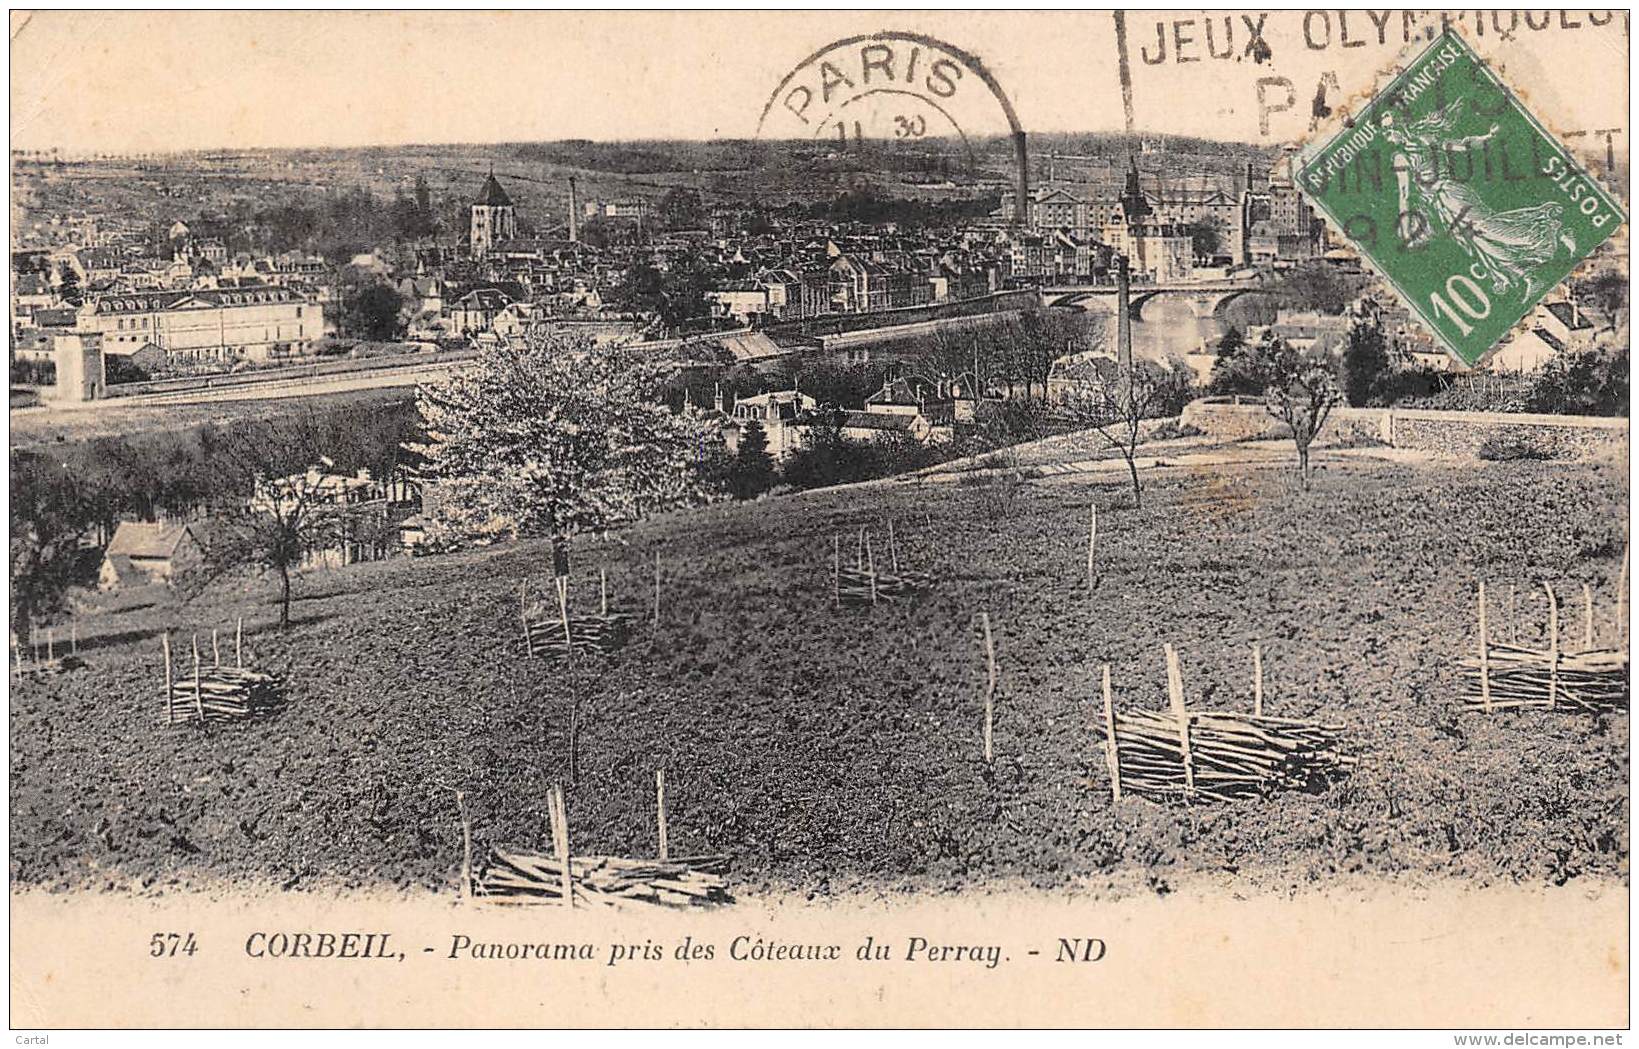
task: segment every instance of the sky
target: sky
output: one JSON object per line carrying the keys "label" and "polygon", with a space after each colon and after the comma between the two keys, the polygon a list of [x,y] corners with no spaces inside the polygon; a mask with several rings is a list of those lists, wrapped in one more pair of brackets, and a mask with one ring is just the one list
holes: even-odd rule
{"label": "sky", "polygon": [[[1130,92],[1122,93],[1116,14],[1109,12],[756,12],[13,12],[11,27],[12,148],[121,153],[211,148],[391,145],[418,143],[752,137],[772,92],[802,60],[839,38],[891,30],[928,34],[975,55],[987,65],[1029,132],[1118,132],[1131,120],[1137,130],[1276,145],[1315,137],[1314,99],[1327,113],[1371,93],[1450,20],[1549,128],[1626,151],[1628,19],[1614,12],[1425,12],[1286,10],[1270,12],[1180,11],[1123,13]],[[1006,133],[1000,109],[962,95],[956,121],[969,136]]]}
{"label": "sky", "polygon": [[[950,40],[984,58],[1034,129],[1111,129],[1123,123],[1112,62],[1089,67],[1084,45],[1113,41],[1109,14],[1060,16],[927,13],[491,13],[373,12],[363,13],[39,12],[12,22],[12,148],[123,152],[218,147],[268,147],[526,140],[751,137],[768,96],[792,67],[834,38],[889,28],[919,30]],[[1066,17],[1077,31],[1065,38]]]}

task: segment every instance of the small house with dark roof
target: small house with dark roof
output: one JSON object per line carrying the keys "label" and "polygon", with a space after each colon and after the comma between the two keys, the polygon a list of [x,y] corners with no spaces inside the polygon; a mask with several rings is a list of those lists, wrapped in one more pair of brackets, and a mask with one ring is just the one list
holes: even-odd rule
{"label": "small house with dark roof", "polygon": [[127,521],[119,524],[106,550],[99,572],[99,588],[105,590],[154,582],[171,582],[204,563],[203,547],[188,525]]}
{"label": "small house with dark roof", "polygon": [[897,438],[908,438],[919,443],[933,443],[942,436],[947,439],[951,434],[949,427],[936,428],[926,416],[920,413],[902,414],[873,411],[859,411],[849,410],[840,414],[840,435],[848,439],[863,442]]}

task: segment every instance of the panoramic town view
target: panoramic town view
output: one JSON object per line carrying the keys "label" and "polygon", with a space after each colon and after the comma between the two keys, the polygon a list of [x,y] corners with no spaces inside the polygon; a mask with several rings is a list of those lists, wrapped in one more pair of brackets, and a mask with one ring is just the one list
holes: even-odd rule
{"label": "panoramic town view", "polygon": [[[1622,82],[1627,23],[1612,13],[927,13],[886,29],[871,14],[792,13],[744,36],[735,15],[275,14],[45,14],[13,17],[10,266],[9,862],[14,952],[36,1013],[83,1027],[176,1024],[174,980],[209,969],[240,994],[191,996],[187,1023],[247,1023],[243,987],[277,985],[313,1024],[443,1023],[435,965],[475,962],[495,1000],[466,1023],[532,1022],[548,986],[561,1023],[1463,1023],[1457,970],[1533,1023],[1584,1019],[1537,998],[1575,985],[1611,1016],[1629,882],[1629,178],[1625,101],[1581,85]],[[869,937],[924,982],[848,976],[849,1014],[822,965],[751,1014],[721,994],[707,960],[845,963]],[[327,1005],[329,970],[268,964],[393,959]],[[644,960],[676,993],[605,1014]],[[1385,986],[1420,981],[1426,1002],[1344,988],[1369,953]],[[1132,989],[1149,984],[1202,1005],[1174,1016]],[[63,962],[73,937],[107,943],[96,965]]]}
{"label": "panoramic town view", "polygon": [[[1627,687],[1629,284],[1626,224],[1578,262],[1476,366],[1457,359],[1302,185],[1302,144],[1144,130],[939,132],[930,101],[808,137],[568,138],[386,145],[11,149],[10,875],[15,890],[153,896],[230,887],[289,894],[382,889],[464,900],[602,907],[1029,890],[1117,898],[1366,885],[1624,886],[1629,875]],[[1625,204],[1629,171],[1607,138],[1580,138],[1573,157]],[[861,51],[865,76],[938,41],[884,33]],[[990,71],[942,44],[926,98]],[[1458,181],[1492,177],[1483,134]]]}

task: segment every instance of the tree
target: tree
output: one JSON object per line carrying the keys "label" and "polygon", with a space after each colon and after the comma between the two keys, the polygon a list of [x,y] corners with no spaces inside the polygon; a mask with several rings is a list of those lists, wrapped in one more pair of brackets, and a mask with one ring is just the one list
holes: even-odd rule
{"label": "tree", "polygon": [[85,527],[86,509],[79,486],[66,468],[40,454],[15,449],[11,452],[10,527],[10,621],[19,638],[24,636],[37,617],[56,611],[73,580],[79,563],[78,538]]}
{"label": "tree", "polygon": [[707,215],[698,190],[678,187],[668,190],[661,199],[657,208],[658,217],[667,228],[675,230],[704,228],[707,222]]}
{"label": "tree", "polygon": [[761,424],[754,419],[745,426],[740,435],[739,444],[729,478],[731,491],[735,498],[743,500],[754,498],[772,487],[774,475],[774,462],[767,450],[767,436]]}
{"label": "tree", "polygon": [[59,279],[58,288],[58,294],[66,302],[76,307],[83,305],[83,295],[78,275],[76,271],[66,263],[62,263],[59,267],[58,274]]}
{"label": "tree", "polygon": [[1551,414],[1626,416],[1629,410],[1629,349],[1625,344],[1562,352],[1550,360],[1532,382],[1529,395],[1529,410]]}
{"label": "tree", "polygon": [[658,399],[670,371],[626,349],[536,329],[521,344],[487,347],[471,365],[420,387],[417,403],[428,440],[412,449],[425,458],[424,474],[446,480],[446,496],[437,510],[440,523],[459,532],[550,536],[560,551],[574,534],[603,532],[651,514],[705,500],[699,467],[704,436],[696,419],[671,413]]}
{"label": "tree", "polygon": [[668,329],[681,332],[690,321],[711,315],[711,301],[706,297],[716,284],[716,277],[707,266],[690,257],[677,262],[663,276],[663,295],[659,310],[661,320]]}
{"label": "tree", "polygon": [[280,628],[289,627],[293,576],[312,553],[340,542],[346,523],[345,508],[325,482],[326,472],[335,465],[323,455],[323,433],[319,418],[310,411],[298,416],[243,425],[211,439],[210,454],[229,479],[249,487],[249,500],[214,514],[205,538],[207,568],[194,583],[196,588],[228,570],[246,564],[278,577],[280,589]]}
{"label": "tree", "polygon": [[1095,429],[1109,445],[1120,452],[1127,465],[1136,507],[1142,507],[1142,488],[1136,465],[1136,449],[1141,445],[1142,421],[1171,413],[1185,399],[1192,382],[1187,366],[1169,367],[1154,361],[1140,359],[1125,368],[1109,357],[1085,357],[1060,375],[1070,382],[1063,407],[1081,425]]}
{"label": "tree", "polygon": [[1368,298],[1351,308],[1342,363],[1344,376],[1343,391],[1350,406],[1362,407],[1382,399],[1395,369],[1390,354],[1388,337],[1382,326],[1380,312],[1375,302]]}
{"label": "tree", "polygon": [[1248,344],[1239,328],[1231,327],[1220,340],[1216,359],[1209,380],[1209,388],[1212,393],[1222,395],[1261,395],[1267,386],[1267,377],[1260,370],[1262,362],[1256,347]]}
{"label": "tree", "polygon": [[1342,399],[1335,376],[1327,362],[1301,352],[1279,337],[1268,336],[1256,348],[1260,371],[1268,379],[1265,394],[1267,410],[1290,428],[1297,450],[1303,486],[1308,489],[1310,481],[1309,447],[1324,425],[1331,411]]}
{"label": "tree", "polygon": [[1192,243],[1192,249],[1195,256],[1202,259],[1211,259],[1220,253],[1222,240],[1220,223],[1210,219],[1198,219],[1187,226]]}
{"label": "tree", "polygon": [[303,471],[283,477],[259,477],[255,480],[249,511],[232,519],[231,535],[237,540],[240,553],[233,562],[255,564],[277,576],[280,584],[280,628],[289,627],[292,596],[292,573],[299,569],[309,553],[322,548],[333,537],[341,521],[338,509],[321,485],[321,475]]}
{"label": "tree", "polygon": [[653,264],[646,260],[640,260],[629,266],[616,294],[616,300],[630,311],[659,315],[664,298],[664,277]]}
{"label": "tree", "polygon": [[1275,289],[1278,301],[1286,308],[1300,310],[1315,310],[1325,314],[1340,315],[1357,298],[1362,278],[1346,276],[1326,262],[1312,261],[1300,265],[1288,272]]}
{"label": "tree", "polygon": [[1593,304],[1613,326],[1621,327],[1618,314],[1627,309],[1629,300],[1629,280],[1623,272],[1606,269],[1575,285],[1575,293]]}
{"label": "tree", "polygon": [[374,341],[390,341],[399,337],[405,329],[400,317],[403,302],[400,293],[390,285],[379,281],[364,284],[349,297],[343,315],[343,327],[348,334]]}

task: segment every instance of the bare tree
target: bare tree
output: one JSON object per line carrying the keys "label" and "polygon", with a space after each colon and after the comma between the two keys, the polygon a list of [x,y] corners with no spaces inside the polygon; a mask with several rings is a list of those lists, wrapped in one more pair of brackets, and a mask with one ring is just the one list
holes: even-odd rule
{"label": "bare tree", "polygon": [[1071,358],[1060,361],[1055,376],[1061,383],[1061,408],[1078,424],[1096,430],[1110,446],[1119,451],[1127,465],[1136,507],[1142,507],[1142,488],[1135,461],[1145,420],[1171,414],[1172,406],[1186,393],[1190,380],[1156,361],[1141,360],[1124,367],[1116,360],[1089,352],[1077,359]]}
{"label": "bare tree", "polygon": [[214,514],[207,544],[207,579],[236,567],[250,564],[278,577],[280,587],[280,628],[289,626],[293,576],[313,552],[343,544],[348,523],[345,488],[338,487],[318,446],[320,435],[313,418],[304,416],[237,431],[225,439],[221,451],[226,467],[250,489],[243,503]]}
{"label": "bare tree", "polygon": [[1310,446],[1326,422],[1332,409],[1343,399],[1335,374],[1327,362],[1303,353],[1279,337],[1268,337],[1259,346],[1260,367],[1268,378],[1265,394],[1267,410],[1290,428],[1298,454],[1303,486],[1308,489],[1310,481]]}

